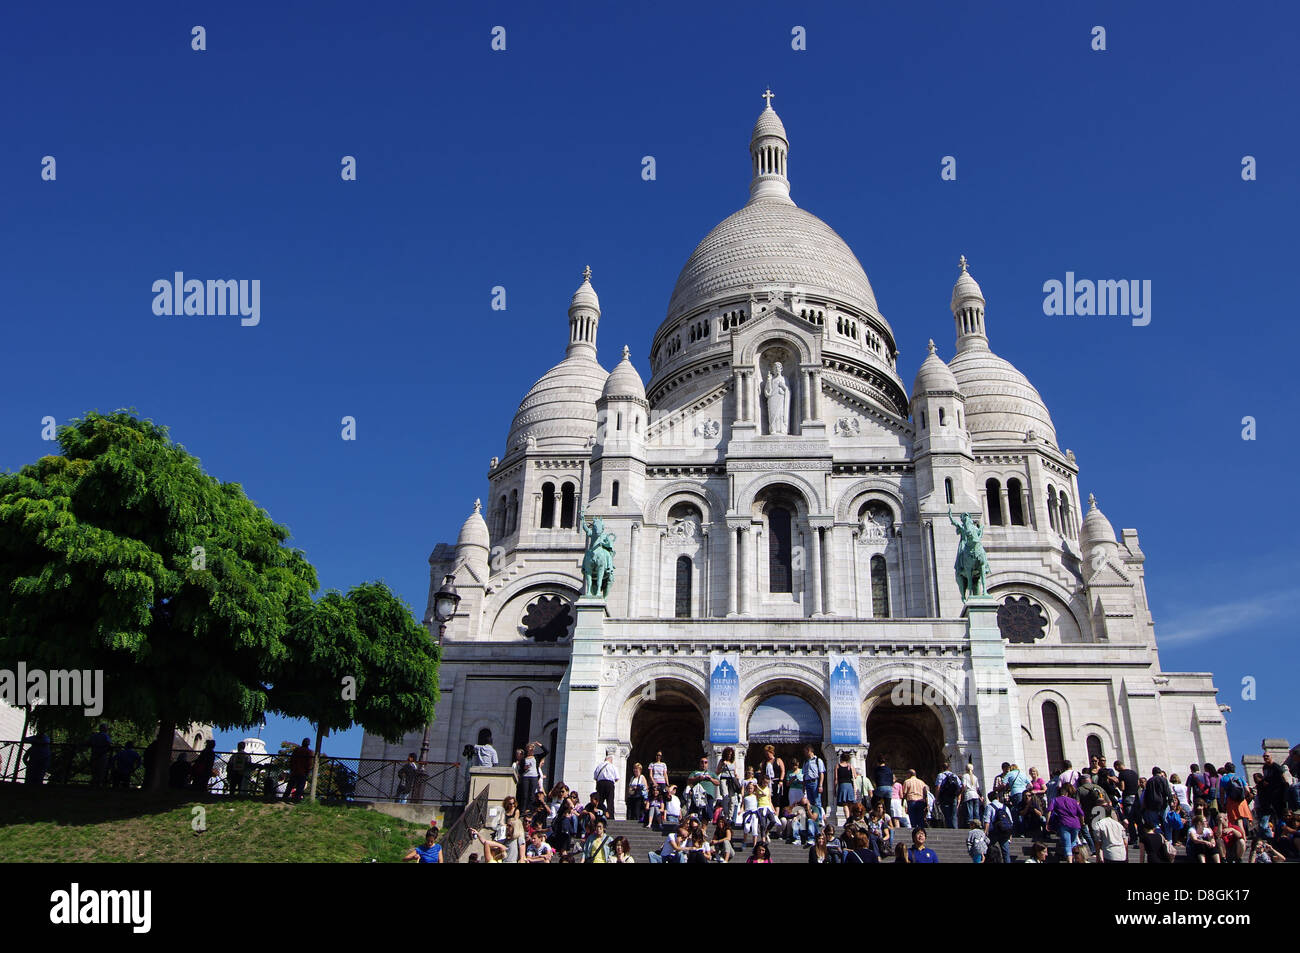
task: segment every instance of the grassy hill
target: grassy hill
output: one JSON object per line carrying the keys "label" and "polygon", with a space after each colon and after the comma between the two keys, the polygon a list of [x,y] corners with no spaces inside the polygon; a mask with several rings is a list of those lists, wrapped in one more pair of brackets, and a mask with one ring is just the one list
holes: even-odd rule
{"label": "grassy hill", "polygon": [[[399,861],[409,847],[422,840],[424,828],[360,807],[317,805],[195,797],[174,791],[155,797],[132,791],[47,786],[33,789],[6,783],[0,785],[0,862],[21,862],[342,863]],[[206,831],[195,833],[196,808],[203,808]]]}

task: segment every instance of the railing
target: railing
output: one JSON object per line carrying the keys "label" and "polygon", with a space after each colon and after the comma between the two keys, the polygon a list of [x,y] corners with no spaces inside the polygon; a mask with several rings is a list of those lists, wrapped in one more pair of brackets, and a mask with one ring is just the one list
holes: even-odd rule
{"label": "railing", "polygon": [[486,820],[488,807],[489,793],[486,787],[472,801],[468,803],[464,812],[446,831],[440,840],[441,857],[451,863],[459,862],[460,857],[465,853],[473,839],[472,830],[480,829]]}
{"label": "railing", "polygon": [[[425,762],[417,764],[413,784],[404,789],[399,771],[406,761],[321,756],[317,781],[317,798],[325,800],[403,800],[410,803],[457,804],[464,795],[464,767],[457,762]],[[134,788],[143,783],[144,761],[129,765],[135,759],[125,759],[119,769],[121,746],[111,745],[102,760],[96,761],[88,743],[53,743],[41,747],[30,742],[0,741],[0,781],[26,780],[31,772],[42,769],[45,784],[92,785]],[[248,753],[249,768],[238,788],[228,774],[228,763],[234,752],[214,752],[213,768],[208,778],[197,777],[193,769],[199,753],[189,748],[176,748],[167,766],[170,787],[205,791],[210,794],[277,798],[287,794],[290,753]]]}

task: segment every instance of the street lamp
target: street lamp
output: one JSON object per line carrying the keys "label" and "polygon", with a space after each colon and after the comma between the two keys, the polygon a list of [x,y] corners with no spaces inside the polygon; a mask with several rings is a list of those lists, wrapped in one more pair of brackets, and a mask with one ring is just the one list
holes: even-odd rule
{"label": "street lamp", "polygon": [[[436,621],[439,627],[436,645],[440,647],[446,628],[446,624],[454,615],[461,598],[456,590],[454,575],[449,574],[444,576],[442,586],[434,593],[432,612],[432,617],[426,617],[426,623]],[[427,759],[429,744],[430,723],[426,723],[420,754],[421,772]]]}

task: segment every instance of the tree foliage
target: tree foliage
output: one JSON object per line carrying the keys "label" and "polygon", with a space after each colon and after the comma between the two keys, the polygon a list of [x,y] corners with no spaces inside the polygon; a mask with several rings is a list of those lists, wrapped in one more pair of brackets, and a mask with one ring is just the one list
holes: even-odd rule
{"label": "tree foliage", "polygon": [[[169,438],[166,429],[126,411],[89,414],[59,429],[60,454],[45,457],[15,473],[0,474],[0,664],[11,667],[23,659],[30,668],[103,670],[105,717],[157,725],[168,745],[175,723],[202,722],[230,728],[257,722],[268,708],[268,683],[287,659],[291,617],[310,604],[317,577],[302,552],[285,544],[290,533],[247,498],[239,484],[221,482],[203,472],[198,460]],[[81,710],[69,710],[69,718],[81,719]]]}

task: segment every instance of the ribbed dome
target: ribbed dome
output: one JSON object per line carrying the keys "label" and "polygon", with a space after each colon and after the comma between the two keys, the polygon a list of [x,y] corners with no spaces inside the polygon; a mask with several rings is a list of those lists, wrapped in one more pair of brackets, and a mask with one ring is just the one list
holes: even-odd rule
{"label": "ribbed dome", "polygon": [[963,269],[960,274],[954,286],[951,303],[951,309],[956,312],[964,301],[977,299],[982,306],[985,302],[980,286],[967,270]]}
{"label": "ribbed dome", "polygon": [[596,433],[596,401],[600,398],[608,373],[584,349],[568,357],[543,375],[523,399],[512,423],[507,441],[507,452],[514,450],[519,442],[530,436],[536,438],[540,447],[558,446],[581,447]]}
{"label": "ribbed dome", "polygon": [[765,136],[777,136],[789,143],[783,123],[770,105],[761,112],[751,135],[751,143]]}
{"label": "ribbed dome", "polygon": [[938,357],[933,340],[929,340],[929,355],[918,370],[913,387],[913,396],[929,393],[960,391],[957,380],[948,366]]}
{"label": "ribbed dome", "polygon": [[1079,540],[1081,549],[1085,551],[1099,543],[1108,543],[1117,544],[1115,533],[1112,525],[1097,506],[1095,497],[1089,494],[1089,508],[1082,521],[1080,529]]}
{"label": "ribbed dome", "polygon": [[809,294],[825,295],[862,310],[878,311],[873,290],[859,261],[841,237],[825,222],[795,205],[788,198],[757,198],[721,222],[698,245],[682,268],[669,302],[667,320],[673,320],[718,297],[752,290],[756,295],[773,286],[785,289],[797,288]]}
{"label": "ribbed dome", "polygon": [[491,548],[488,527],[481,513],[481,501],[476,500],[474,510],[463,524],[457,539],[457,549],[468,546],[480,547],[486,550]]}
{"label": "ribbed dome", "polygon": [[609,374],[602,391],[602,398],[630,398],[645,403],[646,395],[642,379],[630,360],[630,349],[624,345],[622,360]]}
{"label": "ribbed dome", "polygon": [[583,281],[572,297],[570,307],[571,311],[576,308],[589,308],[600,311],[599,299],[590,282],[590,269],[588,268]]}
{"label": "ribbed dome", "polygon": [[1051,418],[1038,392],[1013,365],[982,346],[962,350],[947,364],[965,397],[966,425],[974,440],[991,439],[1023,441],[1027,431],[1033,431],[1037,437],[1056,445],[1056,436]]}

